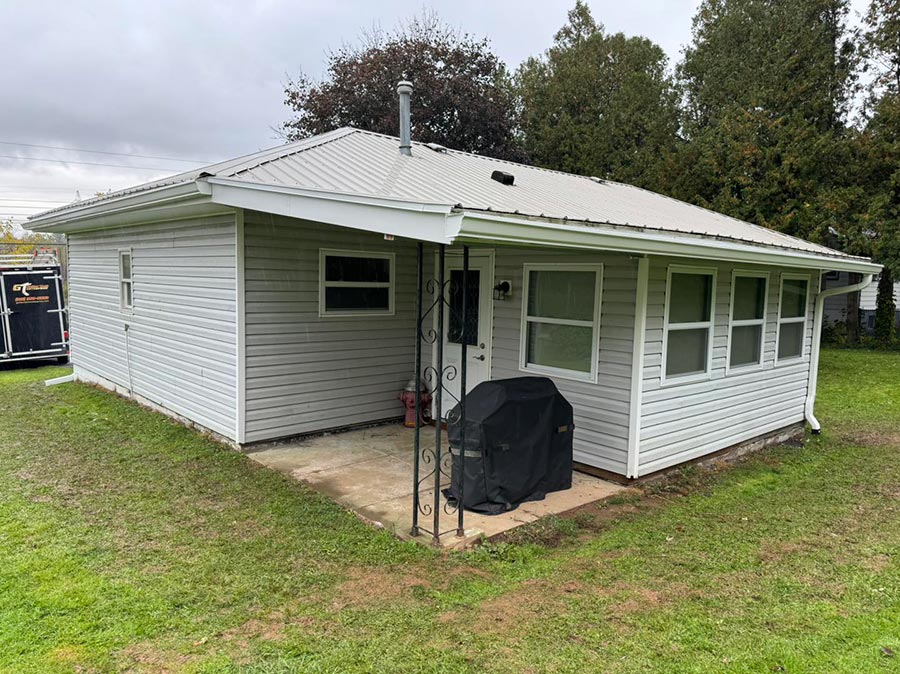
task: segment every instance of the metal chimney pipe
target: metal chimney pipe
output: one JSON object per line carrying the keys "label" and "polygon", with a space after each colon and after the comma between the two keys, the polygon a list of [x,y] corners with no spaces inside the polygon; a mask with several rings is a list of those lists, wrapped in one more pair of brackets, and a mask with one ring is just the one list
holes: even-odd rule
{"label": "metal chimney pipe", "polygon": [[411,132],[410,109],[410,101],[412,90],[412,83],[404,80],[399,82],[397,86],[397,92],[399,96],[399,112],[400,144],[399,148],[402,155],[411,156]]}

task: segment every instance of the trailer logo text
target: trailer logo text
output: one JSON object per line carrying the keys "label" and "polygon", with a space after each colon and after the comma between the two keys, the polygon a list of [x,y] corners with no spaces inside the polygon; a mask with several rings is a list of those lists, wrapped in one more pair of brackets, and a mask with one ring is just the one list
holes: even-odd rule
{"label": "trailer logo text", "polygon": [[49,295],[32,295],[31,292],[45,292],[49,290],[49,285],[45,284],[35,284],[31,282],[26,282],[19,284],[14,284],[11,290],[15,293],[20,293],[23,295],[15,298],[15,304],[34,303],[40,303],[49,302]]}
{"label": "trailer logo text", "polygon": [[40,291],[45,291],[49,290],[49,285],[41,285],[27,282],[20,284],[16,284],[12,286],[13,292],[20,292],[26,297],[30,295],[29,290]]}

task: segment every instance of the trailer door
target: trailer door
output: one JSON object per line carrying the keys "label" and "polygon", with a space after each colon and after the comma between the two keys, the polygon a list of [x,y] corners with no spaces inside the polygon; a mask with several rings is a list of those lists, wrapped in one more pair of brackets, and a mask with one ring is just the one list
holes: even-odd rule
{"label": "trailer door", "polygon": [[13,357],[26,354],[57,353],[64,354],[66,350],[62,312],[62,304],[59,289],[59,273],[49,269],[40,270],[0,272],[0,291],[3,295],[2,303],[5,308],[7,350]]}

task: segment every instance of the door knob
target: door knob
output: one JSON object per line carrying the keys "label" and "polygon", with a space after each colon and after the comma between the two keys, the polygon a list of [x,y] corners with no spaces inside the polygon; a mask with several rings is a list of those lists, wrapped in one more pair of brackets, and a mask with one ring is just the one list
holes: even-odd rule
{"label": "door knob", "polygon": [[473,358],[480,361],[484,361],[485,359],[485,357],[482,353],[481,355],[475,356]]}

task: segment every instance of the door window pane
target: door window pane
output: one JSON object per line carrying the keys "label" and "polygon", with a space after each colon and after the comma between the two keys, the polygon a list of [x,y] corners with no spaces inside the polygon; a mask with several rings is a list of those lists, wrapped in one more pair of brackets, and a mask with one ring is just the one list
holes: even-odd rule
{"label": "door window pane", "polygon": [[804,317],[806,314],[806,306],[808,281],[804,279],[784,279],[782,289],[780,316],[781,318]]}
{"label": "door window pane", "polygon": [[544,323],[529,322],[527,336],[527,363],[579,372],[590,373],[593,355],[592,351],[593,331],[592,327],[573,326]]}
{"label": "door window pane", "polygon": [[530,271],[527,315],[534,317],[592,321],[594,316],[596,281],[596,273],[592,271]]}
{"label": "door window pane", "polygon": [[761,339],[763,326],[759,325],[746,325],[732,327],[730,365],[734,367],[745,365],[756,364],[760,362]]}
{"label": "door window pane", "polygon": [[705,372],[707,365],[709,328],[697,328],[697,329],[675,330],[669,331],[667,337],[668,338],[666,355],[666,376]]}
{"label": "door window pane", "polygon": [[739,276],[735,278],[733,320],[745,320],[762,319],[765,305],[766,278],[760,277],[747,277]]}
{"label": "door window pane", "polygon": [[[453,269],[450,273],[449,304],[449,320],[448,341],[461,345],[463,334],[463,270]],[[480,270],[469,270],[466,287],[467,298],[466,305],[465,338],[468,345],[478,345]]]}
{"label": "door window pane", "polygon": [[671,279],[669,313],[669,323],[680,323],[703,322],[710,320],[712,295],[712,276],[705,274],[679,273],[671,273]]}
{"label": "door window pane", "polygon": [[778,351],[778,359],[797,357],[802,355],[803,340],[805,327],[805,323],[801,321],[797,322],[784,323],[779,326]]}

